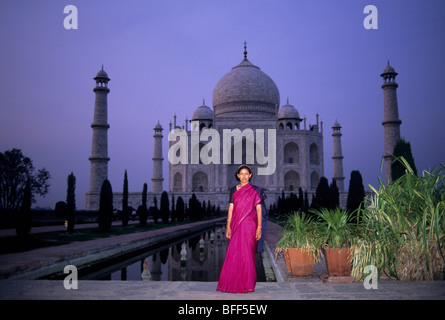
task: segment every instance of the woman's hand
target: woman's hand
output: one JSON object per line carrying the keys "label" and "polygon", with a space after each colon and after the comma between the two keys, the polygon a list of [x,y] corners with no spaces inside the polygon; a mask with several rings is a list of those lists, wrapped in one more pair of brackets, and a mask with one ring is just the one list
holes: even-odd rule
{"label": "woman's hand", "polygon": [[259,241],[262,235],[262,233],[261,226],[258,226],[256,232],[256,238],[255,236],[256,241]]}
{"label": "woman's hand", "polygon": [[231,229],[229,225],[226,230],[226,237],[227,239],[231,239]]}

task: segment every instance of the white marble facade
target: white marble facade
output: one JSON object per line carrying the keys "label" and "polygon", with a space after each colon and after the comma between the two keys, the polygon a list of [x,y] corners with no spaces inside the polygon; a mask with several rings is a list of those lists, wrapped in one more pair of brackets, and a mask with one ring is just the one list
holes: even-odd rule
{"label": "white marble facade", "polygon": [[[204,103],[195,110],[190,121],[186,120],[184,126],[179,127],[176,122],[176,116],[169,129],[179,128],[187,132],[189,153],[186,164],[173,164],[169,162],[169,192],[187,199],[194,193],[202,201],[209,201],[222,209],[228,208],[228,190],[237,183],[234,174],[240,163],[247,163],[253,170],[253,183],[265,189],[268,195],[268,203],[274,203],[283,191],[297,193],[300,187],[310,193],[314,192],[320,179],[324,174],[323,135],[323,123],[318,121],[318,114],[314,116],[315,123],[311,125],[307,124],[307,120],[301,118],[297,109],[288,102],[279,109],[280,95],[277,87],[273,80],[245,57],[241,62],[220,79],[213,91],[212,109]],[[242,156],[240,162],[234,157],[235,139],[231,145],[231,162],[225,165],[223,159],[224,154],[223,145],[224,129],[229,130],[239,129],[242,134],[252,129],[254,141],[258,142],[257,129],[264,129],[264,144],[255,144],[253,155],[249,150],[245,141],[242,144]],[[220,139],[220,159],[219,164],[192,163],[192,154],[201,151],[207,142],[200,142],[198,150],[193,150],[192,135],[202,134],[210,128],[218,131]],[[276,168],[271,175],[257,175],[257,168],[267,166],[257,163],[256,148],[263,146],[265,156],[269,155],[267,130],[274,130],[276,134]],[[169,147],[178,142],[170,141]]]}
{"label": "white marble facade", "polygon": [[[247,163],[253,170],[253,183],[265,189],[268,196],[266,205],[275,203],[284,190],[285,194],[297,193],[300,187],[311,196],[324,172],[323,135],[323,122],[319,122],[319,115],[314,113],[310,121],[301,117],[297,109],[288,102],[280,108],[280,93],[274,81],[257,66],[250,62],[245,51],[243,60],[220,79],[214,88],[211,107],[207,106],[205,101],[194,112],[190,121],[186,118],[182,125],[177,125],[176,114],[166,133],[159,122],[154,127],[154,143],[152,189],[148,196],[148,205],[152,206],[155,195],[159,206],[162,187],[177,199],[180,196],[187,202],[194,192],[200,202],[207,201],[225,211],[228,206],[229,189],[237,183],[234,174],[241,163]],[[100,144],[101,151],[99,158],[92,150],[90,180],[94,182],[86,196],[86,210],[98,210],[100,188],[97,180],[103,181],[109,160],[106,149],[108,124],[105,119],[100,126],[93,125],[93,150]],[[176,129],[181,131],[187,138],[187,147],[186,162],[174,164],[162,157],[162,145],[168,143],[169,149],[177,142],[168,140],[168,135]],[[193,137],[208,133],[210,128],[216,131],[220,137],[219,159],[209,164],[204,163],[199,156],[200,152],[212,139],[193,144]],[[96,89],[95,118],[97,112],[106,119],[106,95],[109,91],[108,87]],[[241,143],[233,139],[228,148],[223,147],[224,130],[234,132],[238,129],[240,133],[246,134]],[[141,191],[129,193],[129,205],[136,208],[141,204]],[[102,69],[96,78],[98,88],[110,80]],[[122,192],[114,192],[114,207],[120,211],[122,205]],[[337,147],[335,170],[342,167],[341,145]],[[259,169],[271,169],[272,155],[274,159],[273,174],[258,174]],[[168,176],[164,181],[162,168],[165,164],[169,167]],[[247,133],[252,133],[254,149],[248,149],[250,139]],[[265,165],[258,156],[259,151],[269,160]],[[275,132],[275,139],[268,141],[268,132]],[[343,176],[343,172],[334,172],[334,178]],[[260,145],[258,138],[263,135],[265,142]],[[340,189],[341,204],[346,199]],[[334,136],[334,145],[341,135]],[[241,146],[241,154],[236,153]],[[231,156],[227,157],[229,147]],[[102,135],[95,138],[100,131]],[[213,155],[214,149],[208,154]]]}

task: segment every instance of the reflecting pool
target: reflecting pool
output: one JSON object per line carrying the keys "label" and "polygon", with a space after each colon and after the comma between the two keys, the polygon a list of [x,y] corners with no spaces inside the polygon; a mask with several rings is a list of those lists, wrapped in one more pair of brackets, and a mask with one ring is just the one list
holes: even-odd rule
{"label": "reflecting pool", "polygon": [[[228,244],[228,240],[225,238],[226,226],[218,226],[186,239],[182,239],[166,246],[160,248],[148,250],[143,253],[125,260],[114,263],[83,277],[84,279],[105,280],[142,281],[146,280],[151,281],[218,281],[220,272],[222,268]],[[256,260],[257,274],[257,282],[266,281],[261,255],[257,254]]]}

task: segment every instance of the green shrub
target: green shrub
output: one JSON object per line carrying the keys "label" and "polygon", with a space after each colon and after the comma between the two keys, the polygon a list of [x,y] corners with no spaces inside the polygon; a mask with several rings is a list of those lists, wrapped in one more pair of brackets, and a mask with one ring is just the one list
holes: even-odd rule
{"label": "green shrub", "polygon": [[381,180],[379,190],[371,187],[374,194],[368,198],[368,205],[360,212],[363,225],[363,233],[356,246],[354,253],[354,261],[352,273],[357,279],[363,278],[363,270],[366,265],[374,265],[378,270],[380,275],[385,274],[392,278],[403,280],[434,280],[442,278],[445,264],[444,238],[445,226],[445,184],[444,165],[436,166],[432,172],[424,171],[421,177],[417,176],[404,158],[400,158],[405,167],[405,174],[386,186]]}

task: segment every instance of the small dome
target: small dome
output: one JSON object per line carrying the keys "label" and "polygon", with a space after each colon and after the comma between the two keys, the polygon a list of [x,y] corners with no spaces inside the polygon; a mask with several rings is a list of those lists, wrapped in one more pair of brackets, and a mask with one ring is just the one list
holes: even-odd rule
{"label": "small dome", "polygon": [[101,78],[107,79],[110,80],[107,74],[103,69],[103,65],[102,64],[102,69],[99,71],[94,79]]}
{"label": "small dome", "polygon": [[154,130],[163,130],[163,128],[159,122],[158,120],[158,123],[155,125]]}
{"label": "small dome", "polygon": [[397,75],[398,75],[395,71],[395,69],[389,64],[389,60],[388,63],[383,72],[381,75],[382,76],[390,74]]}
{"label": "small dome", "polygon": [[341,128],[341,125],[338,123],[337,119],[332,127],[333,128]]}
{"label": "small dome", "polygon": [[203,101],[203,105],[199,106],[194,112],[192,118],[192,120],[213,120],[214,114],[214,113],[206,104],[205,106],[205,101]]}
{"label": "small dome", "polygon": [[297,110],[294,106],[290,105],[288,101],[287,100],[287,104],[281,107],[278,113],[278,119],[301,119]]}
{"label": "small dome", "polygon": [[384,69],[383,73],[395,73],[395,71],[393,67],[389,65]]}

